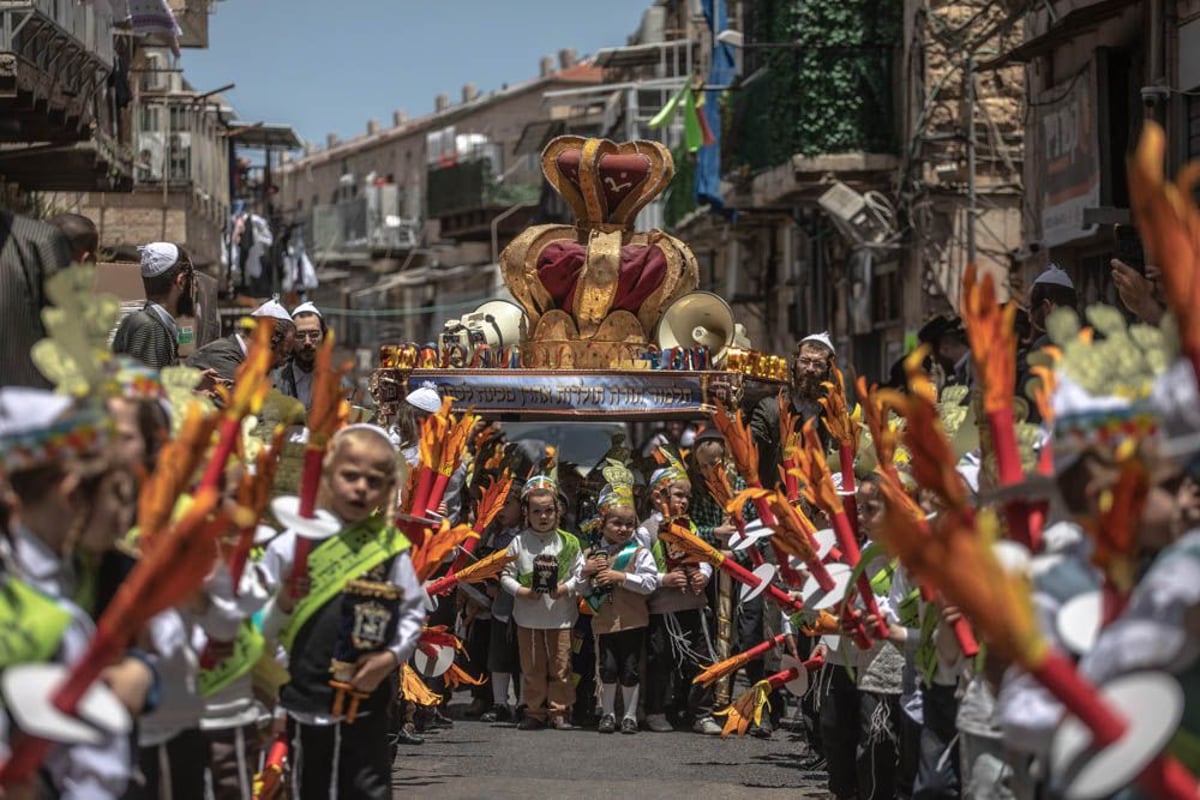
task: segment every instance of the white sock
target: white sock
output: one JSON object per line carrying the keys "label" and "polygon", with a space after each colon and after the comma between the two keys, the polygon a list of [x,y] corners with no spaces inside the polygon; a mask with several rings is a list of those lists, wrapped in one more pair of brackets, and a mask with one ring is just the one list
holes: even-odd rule
{"label": "white sock", "polygon": [[509,698],[509,689],[511,681],[511,673],[505,672],[493,672],[491,676],[492,682],[493,701],[495,705],[507,705]]}
{"label": "white sock", "polygon": [[617,684],[613,683],[602,683],[600,693],[602,710],[605,715],[611,715],[615,714],[615,705],[617,688]]}
{"label": "white sock", "polygon": [[637,684],[632,686],[622,686],[621,689],[624,708],[624,718],[637,720],[637,714],[639,687]]}

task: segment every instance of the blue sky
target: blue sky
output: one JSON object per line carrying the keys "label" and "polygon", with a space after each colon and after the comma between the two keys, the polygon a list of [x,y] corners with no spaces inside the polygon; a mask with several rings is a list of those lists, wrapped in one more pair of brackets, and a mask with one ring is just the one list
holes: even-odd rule
{"label": "blue sky", "polygon": [[226,94],[243,120],[290,124],[305,138],[321,144],[330,131],[344,138],[364,132],[368,118],[390,126],[394,109],[404,108],[410,118],[432,111],[436,94],[446,94],[457,103],[463,84],[473,83],[483,92],[537,76],[540,58],[569,47],[587,55],[602,47],[621,45],[638,28],[643,11],[653,0],[512,0],[226,0],[217,4],[210,20],[210,49],[183,51],[182,64],[186,78],[201,92],[235,82],[237,87]]}

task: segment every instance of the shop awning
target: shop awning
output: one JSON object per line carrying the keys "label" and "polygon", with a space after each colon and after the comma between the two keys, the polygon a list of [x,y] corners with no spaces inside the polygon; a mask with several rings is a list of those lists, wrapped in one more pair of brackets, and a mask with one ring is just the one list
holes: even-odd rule
{"label": "shop awning", "polygon": [[263,123],[246,123],[232,120],[229,124],[229,139],[237,144],[245,147],[293,150],[302,147],[302,143],[292,127],[284,125],[275,125]]}
{"label": "shop awning", "polygon": [[1009,51],[990,60],[977,65],[977,70],[988,70],[1006,66],[1012,63],[1025,63],[1050,52],[1067,41],[1111,18],[1119,15],[1128,7],[1138,4],[1139,0],[1100,0],[1089,5],[1073,9],[1053,22],[1045,32],[1026,41]]}

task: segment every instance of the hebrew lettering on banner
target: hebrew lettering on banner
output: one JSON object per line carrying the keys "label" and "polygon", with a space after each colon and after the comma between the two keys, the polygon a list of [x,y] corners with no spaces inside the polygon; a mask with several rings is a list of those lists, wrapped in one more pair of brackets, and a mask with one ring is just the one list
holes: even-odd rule
{"label": "hebrew lettering on banner", "polygon": [[498,370],[458,375],[445,374],[414,376],[413,381],[432,380],[442,395],[455,397],[457,406],[475,409],[477,413],[607,413],[703,412],[704,394],[700,378],[667,372],[649,372],[644,375],[580,375],[576,373],[517,375]]}

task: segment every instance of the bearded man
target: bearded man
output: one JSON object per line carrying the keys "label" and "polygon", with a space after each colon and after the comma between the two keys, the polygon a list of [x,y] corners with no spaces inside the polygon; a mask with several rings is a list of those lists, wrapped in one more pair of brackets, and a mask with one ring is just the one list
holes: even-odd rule
{"label": "bearded man", "polygon": [[[818,401],[827,394],[823,384],[830,380],[836,352],[828,333],[811,334],[800,341],[791,369],[792,384],[781,391],[791,403],[798,431],[809,419],[817,419],[817,431],[823,443],[828,447],[829,435],[820,421],[823,411]],[[759,453],[759,474],[764,486],[771,487],[780,480],[778,468],[782,460],[778,397],[770,396],[760,401],[752,413],[750,425]]]}

